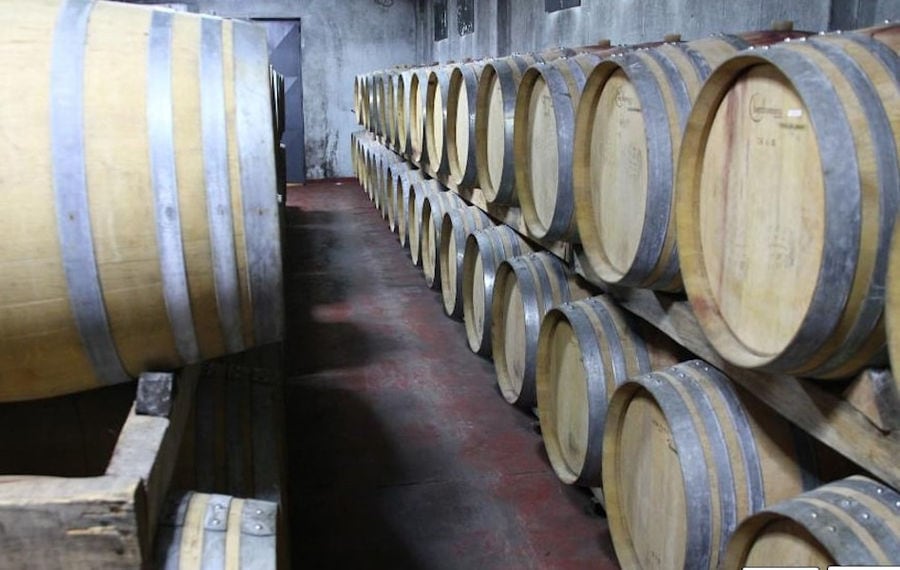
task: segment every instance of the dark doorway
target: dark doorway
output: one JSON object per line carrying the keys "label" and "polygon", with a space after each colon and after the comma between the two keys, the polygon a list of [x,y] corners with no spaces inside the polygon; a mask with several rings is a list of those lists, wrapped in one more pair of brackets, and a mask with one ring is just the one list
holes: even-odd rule
{"label": "dark doorway", "polygon": [[301,25],[300,19],[262,19],[258,21],[266,26],[271,64],[284,77],[285,87],[285,130],[282,141],[286,148],[286,174],[288,182],[305,182],[306,175],[305,152],[305,142],[302,89]]}

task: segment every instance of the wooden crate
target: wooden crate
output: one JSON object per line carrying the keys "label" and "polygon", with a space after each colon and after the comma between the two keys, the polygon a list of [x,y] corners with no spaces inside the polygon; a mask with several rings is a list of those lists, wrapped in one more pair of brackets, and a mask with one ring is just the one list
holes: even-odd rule
{"label": "wooden crate", "polygon": [[[190,366],[173,375],[144,374],[136,386],[123,385],[48,401],[6,405],[0,412],[6,435],[0,446],[0,553],[0,569],[29,567],[66,568],[132,568],[153,566],[157,531],[160,519],[171,497],[188,490],[219,492],[283,504],[283,408],[280,345],[272,345],[209,363]],[[250,479],[221,479],[235,484],[219,489],[216,477],[208,480],[187,474],[200,472],[187,468],[201,458],[196,442],[200,410],[205,410],[216,392],[227,393],[233,406],[240,409],[236,417],[257,419],[258,431],[250,440],[243,439],[246,425],[232,420],[222,424],[218,443],[231,453],[240,448],[239,461],[225,462],[234,473],[238,467],[259,473]],[[287,567],[284,534],[287,522],[281,507],[279,525],[279,565]]]}

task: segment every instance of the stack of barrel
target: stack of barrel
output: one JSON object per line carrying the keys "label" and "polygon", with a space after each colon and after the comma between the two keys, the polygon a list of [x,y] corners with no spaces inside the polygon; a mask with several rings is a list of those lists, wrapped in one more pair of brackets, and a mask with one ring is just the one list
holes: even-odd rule
{"label": "stack of barrel", "polygon": [[[764,405],[714,367],[698,359],[597,290],[641,288],[687,296],[707,341],[727,361],[739,367],[820,379],[843,379],[883,360],[886,330],[894,357],[900,357],[900,246],[889,248],[900,194],[897,151],[900,147],[899,26],[891,24],[847,33],[808,34],[781,23],[769,31],[616,47],[607,44],[474,61],[379,71],[356,78],[356,115],[369,132],[356,133],[351,143],[355,173],[432,287],[441,288],[446,314],[463,319],[472,351],[493,359],[500,391],[508,402],[537,413],[550,463],[563,482],[593,488],[604,496],[612,539],[620,562],[627,568],[736,568],[762,566],[900,563],[900,494],[885,484],[854,473],[859,471]],[[519,211],[525,235],[496,220]],[[569,246],[562,258],[545,250],[561,242]]]}
{"label": "stack of barrel", "polygon": [[[0,227],[3,234],[0,268],[0,403],[72,394],[132,380],[144,371],[168,370],[281,341],[283,334],[282,278],[275,134],[283,129],[283,80],[269,70],[265,28],[251,23],[112,2],[52,0],[30,3],[6,3],[1,11],[0,70],[4,84],[0,97]],[[232,509],[218,513],[222,525],[212,533],[206,499],[196,496],[178,512],[176,540],[191,541],[170,546],[171,557],[157,562],[177,568],[179,552],[186,567],[229,558],[249,540],[259,557],[257,567],[274,567],[274,504],[216,498]]]}

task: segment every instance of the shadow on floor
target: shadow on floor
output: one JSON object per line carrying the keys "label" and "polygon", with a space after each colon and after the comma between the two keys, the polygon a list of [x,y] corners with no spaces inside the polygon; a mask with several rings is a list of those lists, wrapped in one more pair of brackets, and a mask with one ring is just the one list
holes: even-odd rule
{"label": "shadow on floor", "polygon": [[285,284],[288,337],[289,341],[286,346],[287,375],[310,374],[336,369],[344,369],[364,366],[393,349],[396,343],[390,337],[365,331],[348,319],[353,307],[349,300],[349,289],[354,286],[354,258],[359,252],[346,244],[346,233],[342,225],[350,222],[345,215],[324,211],[305,211],[299,208],[288,208],[286,217],[287,229]]}
{"label": "shadow on floor", "polygon": [[426,288],[422,275],[358,186],[324,182],[290,190],[288,200],[285,277],[288,315],[286,408],[293,562],[296,568],[451,570],[563,570],[615,568],[605,523],[592,513],[587,492],[560,484],[549,465],[531,416],[508,405],[498,393],[492,364],[469,351],[462,324],[444,317],[439,294]]}
{"label": "shadow on floor", "polygon": [[286,404],[291,413],[305,418],[303,422],[288,422],[288,439],[294,452],[290,454],[288,465],[291,475],[291,507],[293,543],[293,564],[295,568],[336,569],[361,568],[401,568],[413,570],[427,568],[415,560],[404,534],[396,528],[391,504],[386,504],[382,494],[373,492],[373,482],[392,480],[401,467],[379,420],[372,412],[369,405],[352,390],[330,385],[333,379],[320,377],[290,382],[286,391]]}

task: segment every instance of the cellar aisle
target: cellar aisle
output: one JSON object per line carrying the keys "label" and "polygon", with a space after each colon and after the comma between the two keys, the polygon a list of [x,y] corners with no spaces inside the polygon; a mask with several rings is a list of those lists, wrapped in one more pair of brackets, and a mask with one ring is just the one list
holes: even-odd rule
{"label": "cellar aisle", "polygon": [[296,568],[487,569],[535,569],[616,568],[605,520],[590,513],[588,494],[561,484],[551,470],[531,417],[505,404],[496,388],[492,363],[468,351],[463,324],[446,318],[442,311],[439,294],[426,288],[422,275],[354,180],[332,180],[289,189],[285,275],[288,309],[287,439],[292,560]]}

